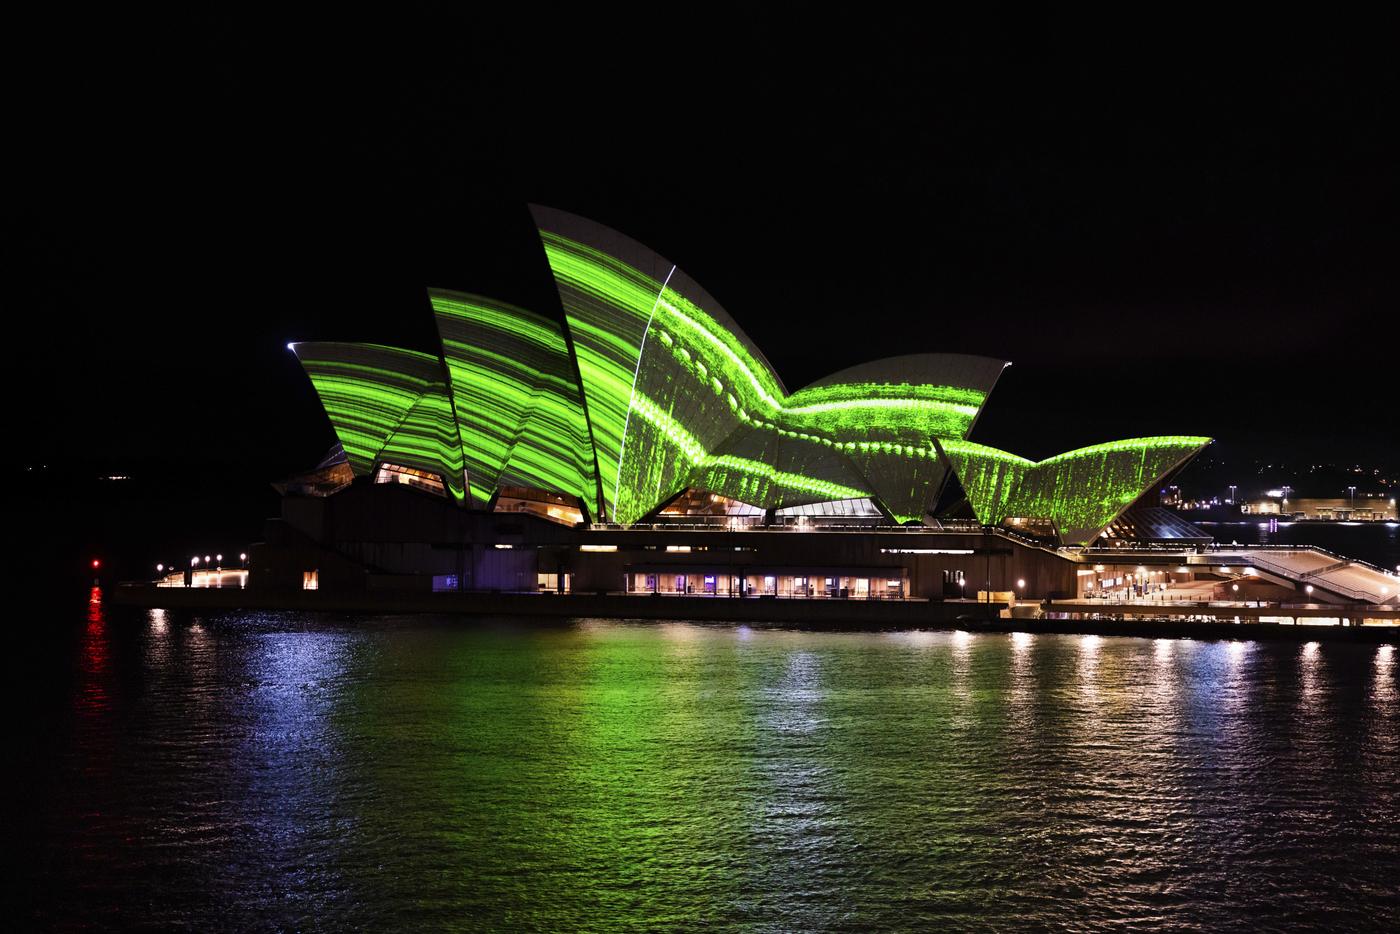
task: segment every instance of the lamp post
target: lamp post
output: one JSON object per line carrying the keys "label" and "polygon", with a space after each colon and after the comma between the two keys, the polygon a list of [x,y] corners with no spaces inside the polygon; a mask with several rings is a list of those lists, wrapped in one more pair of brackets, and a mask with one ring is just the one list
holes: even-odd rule
{"label": "lamp post", "polygon": [[1353,485],[1347,488],[1349,493],[1350,507],[1354,512],[1354,498],[1356,487]]}
{"label": "lamp post", "polygon": [[1236,501],[1236,495],[1237,485],[1229,485],[1230,495],[1229,505],[1235,505]]}

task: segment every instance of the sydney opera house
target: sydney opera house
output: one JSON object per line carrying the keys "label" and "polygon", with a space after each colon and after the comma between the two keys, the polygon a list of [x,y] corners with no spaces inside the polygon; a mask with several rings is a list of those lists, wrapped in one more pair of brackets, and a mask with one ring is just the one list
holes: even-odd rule
{"label": "sydney opera house", "polygon": [[1199,530],[1157,507],[1155,492],[1210,442],[1204,437],[1172,436],[1113,441],[1035,461],[968,440],[1006,362],[976,355],[921,353],[860,364],[792,392],[721,305],[676,265],[610,228],[558,210],[533,207],[534,218],[561,302],[556,309],[523,309],[475,294],[430,290],[440,344],[435,353],[364,343],[320,342],[291,344],[340,442],[317,468],[281,483],[282,512],[255,550],[250,587],[277,588],[664,593],[823,598],[975,598],[979,591],[1068,596],[1105,582],[1074,556],[1087,546],[1204,539]]}

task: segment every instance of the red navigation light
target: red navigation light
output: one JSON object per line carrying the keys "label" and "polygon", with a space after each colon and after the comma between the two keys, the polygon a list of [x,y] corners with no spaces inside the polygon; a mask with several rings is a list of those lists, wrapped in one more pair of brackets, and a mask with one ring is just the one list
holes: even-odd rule
{"label": "red navigation light", "polygon": [[100,567],[100,559],[93,559],[91,563],[92,567],[96,569]]}

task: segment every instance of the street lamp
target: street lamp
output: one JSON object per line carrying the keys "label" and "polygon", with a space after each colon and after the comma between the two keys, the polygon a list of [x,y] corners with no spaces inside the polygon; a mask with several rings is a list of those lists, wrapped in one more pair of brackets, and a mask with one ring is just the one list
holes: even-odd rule
{"label": "street lamp", "polygon": [[1235,505],[1237,485],[1229,485],[1230,494],[1229,505]]}
{"label": "street lamp", "polygon": [[1354,511],[1354,497],[1356,488],[1354,485],[1347,488],[1349,493],[1350,501],[1350,506]]}

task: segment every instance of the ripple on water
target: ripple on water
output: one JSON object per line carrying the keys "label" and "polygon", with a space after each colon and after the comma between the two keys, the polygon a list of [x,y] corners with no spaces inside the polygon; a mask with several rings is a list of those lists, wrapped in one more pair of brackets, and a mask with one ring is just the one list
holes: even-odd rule
{"label": "ripple on water", "polygon": [[957,633],[822,634],[677,624],[475,625],[424,618],[361,620],[293,614],[115,613],[89,605],[70,659],[72,690],[59,706],[34,712],[52,727],[33,766],[44,779],[35,805],[30,920],[53,926],[605,928],[716,925],[778,930],[927,926],[1383,928],[1394,925],[1400,852],[1400,660],[1390,648]]}

